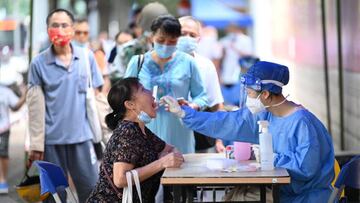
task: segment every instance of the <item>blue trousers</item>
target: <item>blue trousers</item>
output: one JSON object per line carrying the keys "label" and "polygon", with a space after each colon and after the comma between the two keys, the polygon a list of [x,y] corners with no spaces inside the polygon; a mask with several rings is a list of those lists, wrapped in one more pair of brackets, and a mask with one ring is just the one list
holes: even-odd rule
{"label": "blue trousers", "polygon": [[[80,143],[60,145],[45,145],[45,155],[44,160],[59,165],[64,171],[66,175],[70,174],[75,185],[79,201],[81,203],[85,202],[88,197],[95,186],[98,179],[98,165],[96,156],[92,141],[91,140]],[[61,193],[60,196],[65,197]]]}

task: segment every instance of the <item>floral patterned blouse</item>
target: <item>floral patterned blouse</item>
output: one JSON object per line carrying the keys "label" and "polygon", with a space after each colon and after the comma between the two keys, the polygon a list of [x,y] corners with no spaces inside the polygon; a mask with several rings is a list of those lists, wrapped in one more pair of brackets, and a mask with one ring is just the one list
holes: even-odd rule
{"label": "floral patterned blouse", "polygon": [[[166,143],[152,133],[149,129],[145,128],[146,134],[143,134],[138,124],[135,122],[123,120],[119,122],[118,126],[114,131],[106,147],[102,164],[100,168],[99,179],[87,202],[92,203],[115,202],[119,202],[123,201],[119,198],[106,177],[104,170],[106,170],[112,181],[113,179],[113,165],[117,162],[124,162],[133,164],[135,168],[142,167],[158,159],[158,155],[164,148]],[[160,178],[163,172],[163,170],[144,181],[140,183],[141,185],[142,201],[148,203],[155,202],[155,198],[160,182]],[[136,190],[135,186],[133,186],[133,202],[140,202]],[[123,189],[122,188],[118,188],[119,193],[122,193]]]}

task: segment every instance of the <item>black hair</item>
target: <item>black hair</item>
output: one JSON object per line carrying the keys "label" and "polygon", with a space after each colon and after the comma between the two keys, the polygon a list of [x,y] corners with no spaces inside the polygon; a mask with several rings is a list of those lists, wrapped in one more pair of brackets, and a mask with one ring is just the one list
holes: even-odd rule
{"label": "black hair", "polygon": [[259,94],[258,95],[262,93],[262,92],[266,90],[267,91],[269,92],[269,97],[272,101],[272,97],[277,97],[281,95],[282,95],[282,91],[279,93],[275,93],[268,91],[270,90],[265,89],[263,90],[255,91]]}
{"label": "black hair", "polygon": [[137,28],[135,27],[139,25],[135,24],[137,23],[133,21],[129,23],[128,26],[129,29],[132,29]]}
{"label": "black hair", "polygon": [[88,19],[86,18],[78,18],[80,19],[76,19],[75,22],[76,23],[80,24],[83,23],[88,23]]}
{"label": "black hair", "polygon": [[134,35],[134,31],[133,33],[132,31],[128,29],[123,29],[125,30],[121,30],[116,34],[114,40],[115,38],[115,42],[116,41],[120,34],[124,33],[127,34],[131,35],[133,38],[136,38],[135,33]]}
{"label": "black hair", "polygon": [[180,37],[181,35],[181,25],[178,19],[177,19],[173,16],[166,14],[168,15],[161,15],[156,18],[152,23],[151,28],[151,30],[153,33],[154,34],[159,30],[166,35],[173,37]]}
{"label": "black hair", "polygon": [[65,13],[69,16],[73,24],[75,20],[75,19],[72,13],[69,11],[65,9],[59,8],[52,10],[48,15],[46,18],[46,23],[48,27],[49,25],[49,23],[50,19],[54,13],[64,12]]}
{"label": "black hair", "polygon": [[132,16],[136,16],[136,15],[140,14],[143,8],[142,6],[139,6],[135,8],[132,12]]}
{"label": "black hair", "polygon": [[113,111],[113,112],[105,116],[105,121],[110,130],[114,130],[117,126],[119,122],[119,121],[123,119],[127,111],[126,107],[125,106],[125,101],[131,100],[132,97],[135,92],[139,87],[141,85],[138,79],[138,78],[133,77],[129,77],[129,78],[122,79],[120,80],[116,83],[114,85],[110,90],[107,99],[109,104]]}

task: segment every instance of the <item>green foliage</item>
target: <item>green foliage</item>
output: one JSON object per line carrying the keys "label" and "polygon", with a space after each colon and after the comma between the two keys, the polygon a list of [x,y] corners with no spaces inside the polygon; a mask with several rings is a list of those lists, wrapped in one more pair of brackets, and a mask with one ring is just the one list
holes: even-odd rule
{"label": "green foliage", "polygon": [[[16,15],[17,16],[24,17],[30,14],[30,0],[1,0],[0,3],[0,8],[5,8],[7,16],[12,16]],[[18,13],[15,14],[14,12],[16,9]],[[15,10],[15,6],[18,6],[17,10],[16,8]]]}

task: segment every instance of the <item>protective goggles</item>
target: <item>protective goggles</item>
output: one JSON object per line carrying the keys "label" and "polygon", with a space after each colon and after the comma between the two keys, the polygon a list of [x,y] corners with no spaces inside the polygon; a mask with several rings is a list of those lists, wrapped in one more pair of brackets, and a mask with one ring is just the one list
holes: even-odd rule
{"label": "protective goggles", "polygon": [[284,86],[284,84],[278,81],[274,80],[262,80],[259,78],[247,75],[241,76],[241,80],[240,78],[241,84],[242,84],[246,87],[253,89],[256,91],[258,91],[262,90],[262,83],[263,85],[268,84],[273,84],[280,87]]}

